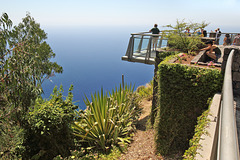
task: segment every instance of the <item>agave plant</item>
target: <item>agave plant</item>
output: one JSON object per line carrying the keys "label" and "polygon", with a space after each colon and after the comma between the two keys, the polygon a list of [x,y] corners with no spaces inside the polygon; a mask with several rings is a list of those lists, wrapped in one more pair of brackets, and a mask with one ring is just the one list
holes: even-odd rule
{"label": "agave plant", "polygon": [[88,109],[83,112],[80,111],[79,119],[73,124],[74,135],[79,137],[83,143],[87,141],[88,147],[95,147],[105,152],[109,150],[112,146],[117,145],[125,144],[130,142],[130,134],[134,129],[133,123],[137,118],[140,113],[140,108],[139,110],[138,105],[135,101],[133,91],[133,87],[127,85],[124,89],[120,84],[120,87],[112,90],[112,92],[104,93],[102,88],[101,93],[91,94],[91,101],[86,97],[85,103]]}

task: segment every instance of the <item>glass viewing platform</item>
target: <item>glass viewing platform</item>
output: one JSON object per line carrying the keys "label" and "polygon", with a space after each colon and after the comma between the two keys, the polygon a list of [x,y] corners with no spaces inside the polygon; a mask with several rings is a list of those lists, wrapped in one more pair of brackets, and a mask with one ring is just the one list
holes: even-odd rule
{"label": "glass viewing platform", "polygon": [[[156,51],[154,49],[153,51],[152,41],[152,37],[155,36],[156,36],[156,34],[152,34],[148,32],[141,32],[139,33],[132,33],[130,38],[129,42],[125,56],[122,56],[122,60],[131,62],[135,62],[149,64],[155,64]],[[233,42],[234,37],[239,33],[221,33],[221,35],[217,37],[216,38],[216,33],[207,33],[207,36],[205,37],[198,37],[200,38],[204,41],[211,40],[215,40],[217,45],[222,45],[223,43],[224,38],[226,34],[229,34],[231,38],[231,42]],[[157,43],[157,50],[161,50],[160,49],[168,46],[168,39],[163,36],[163,33],[157,34],[158,38],[159,36]]]}

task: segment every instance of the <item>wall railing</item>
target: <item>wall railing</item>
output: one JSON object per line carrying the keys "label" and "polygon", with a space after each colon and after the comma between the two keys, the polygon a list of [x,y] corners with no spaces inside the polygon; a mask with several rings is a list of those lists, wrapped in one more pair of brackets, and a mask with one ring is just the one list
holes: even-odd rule
{"label": "wall railing", "polygon": [[229,55],[226,66],[225,71],[223,86],[222,95],[222,99],[220,113],[219,135],[218,138],[218,148],[217,159],[220,160],[238,160],[239,158],[239,151],[237,134],[236,119],[234,113],[234,102],[233,97],[232,76],[232,62],[233,60],[234,50],[233,48]]}

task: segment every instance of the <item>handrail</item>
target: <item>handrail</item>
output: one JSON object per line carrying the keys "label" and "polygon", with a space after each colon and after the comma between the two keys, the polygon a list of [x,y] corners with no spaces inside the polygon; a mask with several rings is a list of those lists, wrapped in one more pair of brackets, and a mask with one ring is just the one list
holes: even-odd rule
{"label": "handrail", "polygon": [[232,64],[234,52],[234,48],[230,53],[227,62],[225,71],[223,87],[222,100],[221,108],[220,121],[219,137],[218,152],[218,159],[221,160],[238,160],[239,158],[239,151],[237,134],[236,121],[234,114],[233,94],[232,83]]}
{"label": "handrail", "polygon": [[[131,33],[131,35],[144,35],[148,36],[151,35],[155,35],[150,32],[139,32],[137,33]],[[240,34],[240,33],[234,32],[223,32],[219,33],[216,34]],[[165,32],[171,32],[169,31],[159,31],[161,32],[159,33],[163,32],[167,33]],[[217,33],[215,32],[207,32],[207,34],[213,33]],[[148,33],[148,34],[147,35],[147,33]]]}
{"label": "handrail", "polygon": [[[161,36],[163,34],[155,34],[149,33],[147,32],[145,33],[131,33],[131,35],[135,35],[148,36],[157,36],[155,35]],[[145,34],[147,33],[148,33],[149,34]]]}

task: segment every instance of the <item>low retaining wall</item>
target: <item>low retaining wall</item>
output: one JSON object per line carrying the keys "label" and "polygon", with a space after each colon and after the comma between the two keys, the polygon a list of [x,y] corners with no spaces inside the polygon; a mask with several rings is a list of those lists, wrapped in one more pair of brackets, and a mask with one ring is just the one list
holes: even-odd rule
{"label": "low retaining wall", "polygon": [[[196,157],[197,160],[212,160],[216,159],[217,143],[217,139],[219,120],[219,112],[221,96],[220,94],[216,94],[213,99],[212,104],[210,108],[210,113],[208,117],[210,120],[209,126],[206,129],[208,133],[207,135],[203,135],[199,143],[201,145],[201,149],[197,150],[198,153]],[[225,73],[225,70],[228,57],[232,49],[234,49],[234,55],[233,59],[232,70],[233,88],[234,94],[240,95],[240,47],[236,46],[229,46],[224,49],[224,53],[223,58],[222,65],[221,67],[222,73]]]}
{"label": "low retaining wall", "polygon": [[199,142],[200,146],[201,146],[197,151],[196,159],[199,160],[215,160],[217,155],[216,156],[217,150],[218,133],[219,125],[219,118],[220,108],[221,94],[215,94],[213,98],[208,117],[207,117],[210,121],[207,128],[206,127],[207,134],[203,134],[201,137],[201,139]]}

